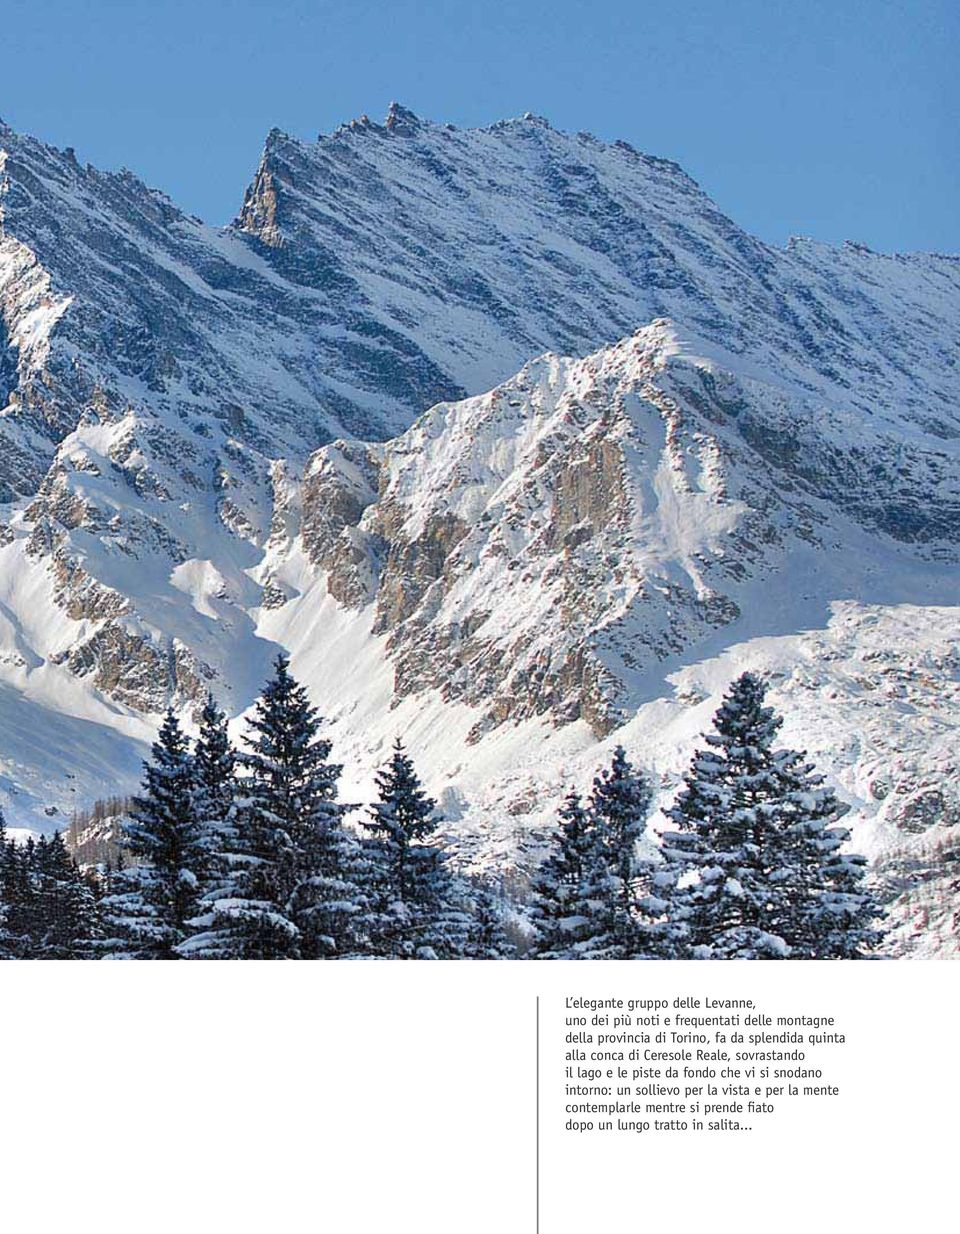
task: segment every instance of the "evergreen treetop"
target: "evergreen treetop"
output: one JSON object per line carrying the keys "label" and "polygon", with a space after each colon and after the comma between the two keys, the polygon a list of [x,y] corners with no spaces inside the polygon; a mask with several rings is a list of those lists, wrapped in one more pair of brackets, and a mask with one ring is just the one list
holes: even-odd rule
{"label": "evergreen treetop", "polygon": [[177,949],[188,935],[188,924],[196,913],[199,888],[209,859],[194,809],[194,769],[187,739],[172,709],[166,715],[151,750],[152,759],[145,764],[142,793],[133,800],[131,813],[123,828],[122,846],[137,863],[115,877],[113,893],[104,903],[108,952],[150,959],[177,958]]}
{"label": "evergreen treetop", "polygon": [[399,958],[459,958],[475,951],[491,950],[500,944],[492,932],[482,930],[473,914],[477,903],[465,881],[454,873],[437,833],[441,821],[434,800],[426,794],[411,759],[398,737],[388,763],[377,775],[378,799],[363,826],[373,834],[364,841],[367,876],[376,892],[371,907],[372,946],[377,954]]}

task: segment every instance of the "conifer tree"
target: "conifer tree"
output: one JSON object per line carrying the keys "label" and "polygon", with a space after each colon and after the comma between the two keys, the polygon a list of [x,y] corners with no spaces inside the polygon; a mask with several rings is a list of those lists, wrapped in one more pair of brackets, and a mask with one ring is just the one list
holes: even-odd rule
{"label": "conifer tree", "polygon": [[664,852],[685,875],[672,897],[672,914],[684,930],[686,947],[693,958],[786,958],[790,949],[779,930],[784,919],[791,867],[782,865],[786,854],[776,809],[781,787],[771,747],[781,722],[771,708],[763,706],[764,685],[758,676],[746,672],[732,686],[714,718],[715,732],[705,735],[708,748],[697,752],[677,800],[667,813],[681,830],[663,835]]}
{"label": "conifer tree", "polygon": [[498,960],[512,957],[515,949],[508,941],[504,927],[504,916],[502,900],[488,883],[478,880],[460,880],[467,890],[467,910],[470,921],[469,932],[464,945],[461,958],[483,960]]}
{"label": "conifer tree", "polygon": [[665,928],[653,920],[666,906],[652,894],[654,878],[653,864],[638,853],[651,803],[651,790],[643,775],[632,766],[622,746],[616,746],[610,766],[596,776],[586,808],[576,792],[569,793],[561,810],[553,850],[535,876],[533,920],[539,934],[531,955],[545,959],[642,958],[662,955],[661,931]]}
{"label": "conifer tree", "polygon": [[193,811],[198,831],[198,841],[204,852],[204,863],[199,886],[197,914],[189,923],[190,934],[179,946],[180,955],[192,959],[232,958],[231,931],[219,929],[216,921],[219,903],[228,901],[234,890],[234,877],[239,859],[237,852],[237,755],[230,741],[226,716],[209,694],[200,716],[199,731],[193,754]]}
{"label": "conifer tree", "polygon": [[14,940],[10,927],[11,901],[14,878],[14,843],[8,839],[4,814],[0,808],[0,960],[15,958]]}
{"label": "conifer tree", "polygon": [[582,958],[639,958],[651,954],[656,936],[644,912],[652,874],[652,863],[641,859],[638,848],[644,834],[652,797],[651,789],[645,778],[627,759],[624,747],[617,745],[611,765],[595,778],[588,806],[593,851],[588,855],[578,896],[579,913],[588,920],[587,934],[577,950]]}
{"label": "conifer tree", "polygon": [[373,834],[366,842],[367,853],[374,857],[383,883],[394,897],[404,901],[410,898],[414,873],[410,859],[410,847],[431,834],[437,826],[436,802],[425,793],[412,761],[404,748],[401,740],[397,738],[388,764],[376,774],[378,801],[370,808],[371,820],[362,825]]}
{"label": "conifer tree", "polygon": [[36,891],[37,863],[37,845],[31,835],[24,844],[10,843],[9,850],[7,927],[10,944],[16,958],[34,958],[41,926]]}
{"label": "conifer tree", "polygon": [[664,852],[679,877],[671,898],[671,913],[684,938],[684,953],[694,958],[781,958],[862,954],[879,940],[870,923],[877,911],[873,900],[862,888],[863,862],[839,853],[848,833],[828,825],[838,815],[838,803],[801,754],[772,745],[783,720],[764,704],[765,686],[757,675],[745,672],[731,687],[715,717],[715,731],[705,737],[708,748],[697,752],[679,797],[667,813],[680,830],[663,835]]}
{"label": "conifer tree", "polygon": [[778,816],[785,833],[783,842],[792,855],[792,873],[779,932],[790,948],[791,958],[864,958],[882,942],[883,933],[877,924],[884,913],[866,882],[867,866],[865,857],[842,850],[851,837],[848,828],[834,825],[843,812],[840,802],[802,751],[780,750],[776,752],[781,788]]}
{"label": "conifer tree", "polygon": [[[798,956],[826,959],[865,959],[882,944],[885,932],[880,923],[886,914],[875,893],[867,883],[867,859],[859,854],[835,852],[823,869],[824,886],[810,906],[805,929],[796,936],[789,935]],[[832,828],[842,837],[837,843],[844,843],[850,836],[846,828]]]}
{"label": "conifer tree", "polygon": [[209,694],[200,716],[199,731],[193,754],[193,808],[200,834],[200,841],[214,865],[216,856],[225,848],[225,838],[232,835],[237,792],[237,755],[230,742],[226,715],[217,705],[212,694]]}
{"label": "conifer tree", "polygon": [[29,857],[29,867],[31,875],[31,882],[35,891],[38,873],[46,868],[48,840],[44,834],[40,834],[36,841],[30,838],[28,849]]}
{"label": "conifer tree", "polygon": [[213,926],[228,953],[238,958],[311,959],[354,954],[360,945],[363,928],[363,894],[359,885],[361,859],[359,843],[343,826],[344,808],[335,800],[340,767],[330,762],[331,744],[319,736],[320,720],[304,689],[290,674],[288,658],[279,655],[273,675],[257,704],[248,735],[249,752],[240,756],[244,771],[236,811],[236,830],[229,891],[218,902]]}
{"label": "conifer tree", "polygon": [[34,890],[38,928],[33,951],[38,959],[80,959],[89,957],[98,934],[97,907],[92,889],[69,854],[60,832],[56,832],[50,840],[36,846]]}
{"label": "conifer tree", "polygon": [[114,876],[112,893],[103,902],[106,938],[103,946],[110,955],[154,960],[178,958],[178,948],[188,935],[188,924],[196,915],[198,890],[205,871],[207,858],[202,835],[194,814],[193,762],[185,736],[172,710],[168,712],[152,748],[152,760],[145,765],[142,795],[134,799],[129,820],[123,826],[121,846],[135,864]]}
{"label": "conifer tree", "polygon": [[376,895],[372,947],[377,954],[402,958],[457,958],[470,948],[472,921],[467,888],[450,869],[448,855],[436,841],[440,821],[434,800],[426,795],[412,761],[398,737],[389,762],[377,775],[378,800],[370,810],[371,818],[363,824],[372,834],[364,844],[369,873]]}
{"label": "conifer tree", "polygon": [[531,953],[535,958],[550,959],[575,958],[574,945],[589,938],[590,916],[582,916],[580,891],[598,848],[591,820],[588,816],[579,793],[571,788],[559,810],[559,824],[554,835],[551,851],[539,867],[533,879],[533,921],[537,931],[537,939]]}

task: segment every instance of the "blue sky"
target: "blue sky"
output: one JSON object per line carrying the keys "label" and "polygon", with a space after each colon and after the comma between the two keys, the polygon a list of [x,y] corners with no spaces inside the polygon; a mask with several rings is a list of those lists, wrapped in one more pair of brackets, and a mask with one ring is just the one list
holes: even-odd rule
{"label": "blue sky", "polygon": [[833,241],[857,239],[879,249],[960,251],[960,86],[960,7],[955,0],[659,0],[519,0],[512,4],[475,0],[312,0],[86,0],[4,0],[0,8],[0,115],[16,128],[76,149],[80,158],[110,169],[126,165],[211,223],[225,222],[235,213],[272,125],[308,139],[364,112],[379,120],[395,98],[426,118],[477,126],[529,110],[544,115],[558,128],[589,131],[679,161],[742,226],[773,242],[798,233]]}

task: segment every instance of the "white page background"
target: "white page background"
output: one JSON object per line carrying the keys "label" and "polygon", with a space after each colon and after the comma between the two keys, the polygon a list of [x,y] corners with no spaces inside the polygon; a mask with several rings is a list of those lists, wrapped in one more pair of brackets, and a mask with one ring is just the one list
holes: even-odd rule
{"label": "white page background", "polygon": [[[873,1233],[954,1225],[958,1095],[956,1052],[958,969],[949,963],[358,963],[301,964],[9,963],[0,968],[6,1079],[0,1085],[3,1138],[0,1204],[4,1229],[26,1234],[71,1230],[265,1232],[297,1231],[537,1234],[536,996],[540,996],[540,1234],[611,1230],[866,1231]],[[792,1100],[750,1132],[577,1136],[564,1131],[564,997],[591,997],[751,997],[774,1014],[833,1014],[849,1043],[811,1053],[841,1096]]]}

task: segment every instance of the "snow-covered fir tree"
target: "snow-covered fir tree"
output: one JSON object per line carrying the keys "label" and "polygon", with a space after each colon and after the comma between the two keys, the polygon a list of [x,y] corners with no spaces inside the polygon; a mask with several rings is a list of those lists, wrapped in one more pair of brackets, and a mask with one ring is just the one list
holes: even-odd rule
{"label": "snow-covered fir tree", "polygon": [[533,906],[531,915],[538,935],[530,953],[536,958],[549,959],[575,958],[574,947],[589,937],[591,917],[582,915],[580,893],[586,874],[599,851],[593,820],[588,816],[579,793],[570,789],[558,812],[558,825],[552,839],[551,851],[539,866],[532,880]]}
{"label": "snow-covered fir tree", "polygon": [[31,950],[33,957],[43,959],[76,959],[90,957],[98,935],[98,908],[92,887],[69,854],[61,834],[57,831],[50,840],[36,847],[33,885],[36,907],[37,934]]}
{"label": "snow-covered fir tree", "polygon": [[554,849],[541,866],[534,880],[534,923],[538,931],[532,954],[537,958],[639,958],[658,954],[659,934],[650,910],[662,911],[663,905],[650,897],[654,863],[641,857],[639,850],[650,808],[651,790],[644,776],[630,763],[622,746],[616,747],[610,766],[596,776],[586,808],[577,793],[571,791],[560,810],[560,824],[554,836]]}
{"label": "snow-covered fir tree", "polygon": [[19,844],[9,841],[6,848],[5,870],[4,879],[5,884],[6,916],[5,924],[6,944],[13,958],[32,958],[41,926],[36,890],[37,845],[31,836],[25,843]]}
{"label": "snow-covered fir tree", "polygon": [[404,748],[401,739],[396,738],[389,763],[376,774],[378,799],[370,809],[370,819],[362,825],[373,834],[365,844],[367,852],[375,857],[383,882],[396,897],[407,899],[411,890],[413,874],[410,868],[410,847],[437,829],[436,802],[426,794],[412,761]]}
{"label": "snow-covered fir tree", "polygon": [[257,705],[248,730],[249,750],[240,757],[243,770],[236,810],[230,884],[217,904],[213,928],[230,954],[238,958],[309,959],[350,956],[361,949],[366,920],[360,843],[343,825],[344,808],[335,800],[340,767],[330,762],[331,744],[319,736],[320,720],[304,689],[291,675],[287,658],[281,655]]}
{"label": "snow-covered fir tree", "polygon": [[237,756],[229,737],[226,714],[217,706],[213,695],[209,694],[200,715],[198,734],[193,753],[193,808],[199,832],[199,841],[210,857],[210,864],[215,864],[217,856],[223,852],[233,834],[237,792]]}
{"label": "snow-covered fir tree", "polygon": [[97,907],[93,889],[68,853],[60,833],[17,845],[7,838],[3,819],[0,813],[0,958],[43,959],[88,958],[97,935]]}
{"label": "snow-covered fir tree", "polygon": [[449,852],[436,836],[432,841],[424,840],[411,846],[409,854],[410,880],[408,898],[402,902],[398,920],[400,931],[392,936],[401,940],[401,949],[393,953],[401,958],[432,959],[455,959],[467,957],[484,932],[474,918],[474,904],[464,883],[451,868]]}
{"label": "snow-covered fir tree", "polygon": [[651,805],[652,793],[646,778],[627,759],[624,747],[617,745],[610,766],[595,777],[587,808],[595,850],[587,860],[578,896],[578,910],[589,922],[587,934],[577,948],[580,958],[640,959],[653,953],[655,935],[645,910],[653,867],[651,861],[641,858],[639,851]]}
{"label": "snow-covered fir tree", "polygon": [[[371,834],[363,844],[370,879],[375,892],[372,946],[376,954],[401,958],[456,958],[467,954],[475,932],[477,946],[483,949],[467,886],[451,870],[447,854],[436,840],[440,822],[435,801],[426,794],[412,761],[398,737],[387,765],[377,775],[378,800],[370,809],[370,819],[363,824]],[[491,933],[486,939],[492,946],[495,938]]]}
{"label": "snow-covered fir tree", "polygon": [[843,851],[851,836],[847,828],[834,825],[844,811],[834,792],[802,752],[780,749],[776,754],[781,793],[778,815],[786,832],[785,843],[793,851],[792,874],[779,933],[789,945],[791,958],[863,958],[878,946],[883,936],[878,924],[883,914],[876,897],[866,882],[867,864],[864,856]]}
{"label": "snow-covered fir tree", "polygon": [[863,862],[838,851],[848,836],[844,829],[828,826],[839,812],[838,803],[800,753],[773,747],[782,720],[765,702],[765,685],[759,676],[747,672],[733,683],[714,719],[715,731],[706,736],[707,749],[697,751],[679,796],[667,813],[679,830],[663,835],[664,854],[674,867],[677,881],[670,899],[670,914],[682,937],[681,953],[696,958],[782,958],[865,954],[880,938],[871,925],[877,908],[862,884]]}
{"label": "snow-covered fir tree", "polygon": [[206,868],[207,854],[194,811],[193,761],[186,738],[172,710],[166,716],[152,750],[152,759],[145,766],[142,795],[134,799],[129,820],[124,824],[121,845],[133,863],[114,877],[111,893],[102,903],[105,937],[103,946],[109,955],[156,960],[178,958],[178,948],[189,934],[188,924],[196,915],[199,888]]}
{"label": "snow-covered fir tree", "polygon": [[237,851],[237,801],[239,789],[237,774],[237,754],[230,741],[226,716],[210,693],[200,714],[199,730],[193,753],[193,810],[205,859],[198,891],[197,915],[188,923],[190,932],[179,948],[181,955],[191,959],[231,959],[232,930],[220,930],[217,921],[218,905],[226,905],[234,891],[234,875],[241,858]]}
{"label": "snow-covered fir tree", "polygon": [[14,939],[10,930],[11,900],[14,878],[15,858],[13,842],[8,839],[4,814],[0,808],[0,959],[11,959],[15,957]]}
{"label": "snow-covered fir tree", "polygon": [[460,879],[459,883],[466,888],[465,900],[471,924],[462,955],[464,959],[490,960],[512,958],[515,954],[516,949],[507,936],[505,927],[506,907],[504,897],[489,880],[481,878]]}

